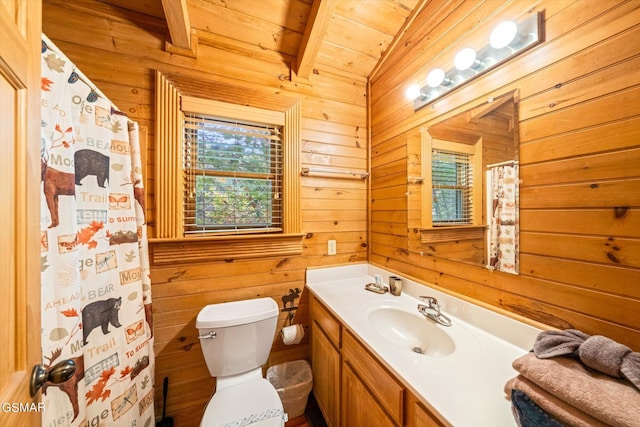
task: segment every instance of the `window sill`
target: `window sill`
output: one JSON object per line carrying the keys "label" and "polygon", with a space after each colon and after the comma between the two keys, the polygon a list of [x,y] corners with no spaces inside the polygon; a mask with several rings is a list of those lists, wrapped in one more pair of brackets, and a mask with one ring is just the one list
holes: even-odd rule
{"label": "window sill", "polygon": [[162,265],[192,262],[223,261],[231,261],[239,259],[290,256],[300,255],[302,251],[302,233],[292,234],[230,235],[222,236],[177,238],[173,239],[161,238],[149,239],[151,265]]}
{"label": "window sill", "polygon": [[473,240],[484,239],[484,230],[486,229],[486,225],[470,225],[468,226],[454,226],[438,227],[427,229],[421,229],[421,243],[424,244],[434,243],[449,242],[464,240]]}

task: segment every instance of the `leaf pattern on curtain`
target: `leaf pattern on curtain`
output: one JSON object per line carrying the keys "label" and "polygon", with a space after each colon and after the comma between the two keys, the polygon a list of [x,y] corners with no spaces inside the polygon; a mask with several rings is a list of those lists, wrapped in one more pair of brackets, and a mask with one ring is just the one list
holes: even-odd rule
{"label": "leaf pattern on curtain", "polygon": [[115,109],[109,100],[98,96],[76,73],[74,64],[43,43],[42,55],[41,222],[42,350],[45,367],[66,359],[75,360],[77,367],[74,377],[62,384],[46,383],[41,391],[46,410],[43,414],[43,425],[127,425],[148,426],[154,423],[153,394],[153,332],[151,320],[151,289],[144,210],[142,169],[137,125]]}
{"label": "leaf pattern on curtain", "polygon": [[489,267],[499,271],[515,274],[519,274],[519,217],[518,212],[519,206],[519,165],[506,165],[492,167],[488,174],[491,192],[489,201],[492,205],[489,231],[490,235],[489,242]]}

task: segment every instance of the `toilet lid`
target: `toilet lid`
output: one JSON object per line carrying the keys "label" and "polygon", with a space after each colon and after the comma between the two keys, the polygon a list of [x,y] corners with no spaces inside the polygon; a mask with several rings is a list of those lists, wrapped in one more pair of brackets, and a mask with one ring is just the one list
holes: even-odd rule
{"label": "toilet lid", "polygon": [[281,400],[276,390],[268,380],[262,378],[256,380],[235,385],[216,392],[207,406],[200,427],[240,427],[244,426],[257,427],[284,427],[285,415]]}

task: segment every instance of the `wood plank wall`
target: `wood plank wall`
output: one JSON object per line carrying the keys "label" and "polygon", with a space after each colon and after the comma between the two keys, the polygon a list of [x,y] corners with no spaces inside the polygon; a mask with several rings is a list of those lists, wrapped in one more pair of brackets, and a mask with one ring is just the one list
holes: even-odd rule
{"label": "wood plank wall", "polygon": [[[453,1],[429,2],[370,80],[372,190],[369,261],[495,308],[561,328],[578,328],[590,334],[602,334],[640,350],[640,147],[640,2],[618,0],[522,0],[509,2],[495,1]],[[415,139],[411,137],[419,126],[430,124],[476,105],[486,99],[518,88],[520,97],[521,225],[520,247],[521,274],[516,276],[488,271],[480,267],[418,254],[407,245],[407,237],[417,226],[414,209],[405,193],[417,184],[407,184],[406,175],[416,174]],[[415,112],[404,94],[406,87],[463,46],[458,40],[478,24],[491,27],[502,19],[518,17],[534,11],[544,11],[545,42],[452,93],[435,104]]]}
{"label": "wood plank wall", "polygon": [[[559,327],[577,327],[589,333],[605,334],[640,350],[640,247],[640,143],[639,63],[640,15],[637,1],[566,0],[512,1],[431,1],[372,77],[370,107],[372,193],[370,235],[367,240],[367,185],[364,181],[303,177],[302,221],[305,234],[303,255],[299,257],[152,267],[156,350],[156,386],[170,376],[169,413],[180,426],[197,425],[203,408],[215,388],[203,362],[193,325],[200,306],[212,302],[272,295],[277,301],[291,289],[304,287],[304,268],[366,260],[368,242],[371,247],[370,261],[488,305]],[[45,0],[43,7],[43,31],[129,116],[140,123],[147,135],[146,167],[150,228],[153,233],[153,70],[197,78],[249,102],[253,96],[278,94],[303,101],[303,167],[326,166],[345,170],[366,168],[368,150],[366,80],[323,66],[312,76],[313,86],[288,81],[287,59],[220,37],[204,40],[198,47],[198,60],[164,52],[165,23],[90,0]],[[409,252],[406,242],[414,220],[407,199],[407,174],[416,164],[408,155],[407,136],[417,128],[473,106],[490,94],[496,95],[515,89],[520,89],[521,177],[521,253],[522,275],[515,277]],[[479,22],[496,21],[495,14],[519,15],[531,10],[545,10],[546,41],[540,46],[448,96],[433,109],[429,107],[416,113],[404,98],[404,87],[427,69],[431,60]],[[309,357],[306,339],[300,346],[284,347],[276,339],[271,363]],[[306,297],[303,291],[295,322],[307,324]],[[328,239],[338,240],[338,254],[330,258],[325,253]]]}
{"label": "wood plank wall", "polygon": [[[150,234],[153,238],[154,202],[153,198],[154,152],[154,70],[181,77],[186,82],[191,78],[220,93],[221,100],[235,99],[248,106],[259,101],[262,108],[270,99],[277,105],[279,97],[289,100],[302,99],[302,166],[330,168],[341,171],[367,170],[367,150],[366,79],[327,67],[319,67],[310,78],[312,85],[288,81],[289,71],[288,58],[267,49],[255,48],[228,38],[199,33],[198,59],[169,54],[163,50],[167,28],[162,21],[89,0],[68,1],[46,0],[43,6],[43,31],[117,106],[140,124],[147,135],[146,170],[147,211]],[[201,307],[210,303],[266,296],[274,297],[282,308],[282,296],[297,288],[302,291],[294,321],[308,327],[307,298],[304,289],[306,267],[366,261],[367,181],[317,177],[302,177],[302,230],[305,234],[303,255],[294,257],[252,259],[151,267],[156,363],[156,411],[160,414],[162,379],[169,376],[168,412],[178,426],[198,426],[205,405],[213,392],[215,383],[206,369],[195,329],[195,318]],[[294,346],[285,346],[276,334],[269,365],[309,357],[308,340]],[[328,239],[337,239],[337,256],[326,256]],[[279,328],[287,321],[287,312],[280,315]],[[204,9],[198,13],[198,20],[206,20]]]}

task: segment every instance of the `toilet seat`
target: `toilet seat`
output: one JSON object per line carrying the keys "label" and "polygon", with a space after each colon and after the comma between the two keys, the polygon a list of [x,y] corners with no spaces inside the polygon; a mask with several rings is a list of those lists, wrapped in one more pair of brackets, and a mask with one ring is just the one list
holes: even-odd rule
{"label": "toilet seat", "polygon": [[228,387],[216,392],[206,407],[200,426],[205,427],[241,427],[245,426],[256,427],[283,427],[287,417],[284,412],[281,400],[273,385],[267,379],[261,378],[255,380]]}

